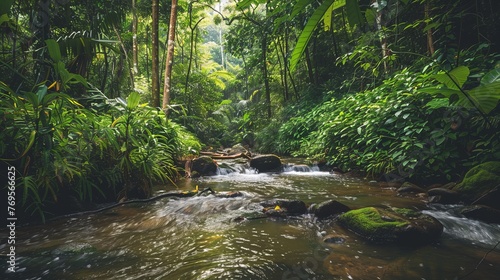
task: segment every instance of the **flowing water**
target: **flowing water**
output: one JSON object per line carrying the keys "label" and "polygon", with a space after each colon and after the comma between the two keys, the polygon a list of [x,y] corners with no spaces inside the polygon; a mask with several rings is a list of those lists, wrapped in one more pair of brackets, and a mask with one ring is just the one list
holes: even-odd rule
{"label": "flowing water", "polygon": [[[163,198],[150,203],[128,204],[95,214],[55,220],[43,225],[17,228],[17,272],[7,273],[7,257],[2,253],[0,279],[277,279],[500,279],[500,248],[492,249],[500,239],[500,227],[462,218],[455,213],[458,206],[427,205],[419,198],[398,197],[392,189],[360,179],[346,177],[303,167],[289,168],[278,174],[259,174],[230,162],[232,169],[221,169],[217,176],[181,181],[179,187],[184,191],[193,190],[197,184],[202,189],[209,187],[218,192],[240,191],[244,196],[231,198],[222,198],[211,195],[185,198]],[[238,217],[259,217],[262,210],[260,202],[275,198],[299,199],[308,204],[335,199],[353,208],[368,206],[383,206],[404,207],[422,210],[440,220],[446,228],[442,237],[436,244],[411,248],[392,245],[379,245],[371,244],[337,226],[334,221],[319,221],[308,214],[287,219],[271,218],[248,219],[241,221]],[[337,236],[337,243],[326,243],[322,240],[331,233]],[[3,253],[7,248],[3,238],[0,248]],[[175,187],[165,187],[171,191]]]}

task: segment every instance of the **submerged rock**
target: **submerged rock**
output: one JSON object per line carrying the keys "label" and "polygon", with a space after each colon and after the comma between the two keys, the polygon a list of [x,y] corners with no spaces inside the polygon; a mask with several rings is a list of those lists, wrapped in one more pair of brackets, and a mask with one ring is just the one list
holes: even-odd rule
{"label": "submerged rock", "polygon": [[469,201],[473,201],[478,199],[482,196],[494,189],[500,185],[500,161],[493,161],[481,164],[474,167],[467,172],[462,182],[454,187],[453,190],[456,191],[462,195],[462,197]]}
{"label": "submerged rock", "polygon": [[281,159],[277,156],[273,154],[268,154],[266,155],[261,155],[253,157],[250,161],[250,167],[257,169],[260,172],[269,172],[280,171],[282,166]]}
{"label": "submerged rock", "polygon": [[301,215],[306,213],[307,209],[306,204],[302,201],[298,200],[280,199],[276,199],[274,200],[266,201],[261,203],[261,205],[266,208],[264,208],[264,212],[266,212],[270,210],[275,210],[277,205],[285,214],[289,215]]}
{"label": "submerged rock", "polygon": [[270,217],[286,218],[287,217],[287,213],[286,210],[278,207],[274,207],[276,208],[265,208],[264,211],[265,214]]}
{"label": "submerged rock", "polygon": [[317,218],[321,219],[325,219],[348,211],[351,210],[349,207],[335,200],[329,200],[321,203],[315,207],[312,211]]}
{"label": "submerged rock", "polygon": [[408,194],[425,193],[426,191],[426,190],[414,184],[409,182],[405,182],[397,190],[398,194]]}
{"label": "submerged rock", "polygon": [[443,226],[438,220],[428,215],[408,209],[385,209],[374,207],[363,208],[349,211],[339,216],[338,221],[342,226],[371,241],[377,243],[382,243],[391,242],[408,245],[419,245],[433,242],[439,238],[443,231]]}
{"label": "submerged rock", "polygon": [[342,235],[329,234],[323,238],[323,242],[331,244],[342,244],[346,242],[347,237]]}
{"label": "submerged rock", "polygon": [[232,198],[244,196],[242,195],[244,194],[238,191],[231,191],[229,192],[223,192],[215,194],[216,197],[225,198]]}

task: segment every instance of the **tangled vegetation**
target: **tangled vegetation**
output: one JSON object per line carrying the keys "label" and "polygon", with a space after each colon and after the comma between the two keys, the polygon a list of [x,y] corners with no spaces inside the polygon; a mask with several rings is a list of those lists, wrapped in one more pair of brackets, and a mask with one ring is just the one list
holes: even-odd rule
{"label": "tangled vegetation", "polygon": [[[217,3],[211,0],[166,2],[137,0],[55,1],[38,0],[20,1],[7,0],[0,3],[0,164],[16,168],[16,188],[27,216],[35,213],[56,212],[60,209],[90,202],[113,201],[133,196],[150,196],[152,185],[174,181],[182,169],[175,161],[197,153],[202,149],[215,149],[240,143],[255,151],[303,157],[347,170],[360,170],[375,178],[382,176],[386,180],[424,180],[441,181],[458,180],[475,164],[500,160],[500,112],[498,106],[500,87],[500,1],[367,0],[281,1],[240,0]],[[167,40],[171,15],[177,15],[176,40]],[[170,103],[160,107],[160,76]],[[172,43],[175,47],[173,59],[169,58]]]}

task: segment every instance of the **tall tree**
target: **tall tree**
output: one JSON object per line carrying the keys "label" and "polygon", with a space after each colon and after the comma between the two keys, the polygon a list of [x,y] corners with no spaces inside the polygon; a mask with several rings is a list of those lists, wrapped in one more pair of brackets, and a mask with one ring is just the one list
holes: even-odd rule
{"label": "tall tree", "polygon": [[152,0],[152,107],[160,107],[160,92],[159,71],[159,37],[158,33],[159,29],[159,0]]}
{"label": "tall tree", "polygon": [[175,36],[177,16],[177,0],[172,0],[171,5],[171,10],[169,28],[167,48],[166,62],[165,66],[164,85],[163,99],[162,108],[168,117],[168,108],[170,100],[171,83],[172,69],[174,56]]}
{"label": "tall tree", "polygon": [[137,12],[136,1],[138,0],[132,0],[132,18],[133,16],[132,23],[132,36],[133,34],[132,40],[133,38],[132,47],[133,53],[132,57],[133,63],[133,72],[135,76],[139,73],[138,66],[138,42],[137,35],[138,21]]}
{"label": "tall tree", "polygon": [[193,26],[193,13],[197,13],[193,11],[193,2],[190,2],[188,8],[189,17],[190,39],[190,48],[188,65],[185,82],[185,92],[187,92],[188,91],[189,79],[193,60],[194,50],[196,42],[195,39],[198,25],[199,25],[204,18],[204,17],[199,18]]}

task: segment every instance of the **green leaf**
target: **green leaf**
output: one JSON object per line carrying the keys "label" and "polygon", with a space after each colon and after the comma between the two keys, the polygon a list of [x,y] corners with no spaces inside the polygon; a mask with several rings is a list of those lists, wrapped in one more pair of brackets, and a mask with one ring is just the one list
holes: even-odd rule
{"label": "green leaf", "polygon": [[14,91],[6,84],[4,82],[0,81],[0,89],[8,93],[13,94],[14,94]]}
{"label": "green leaf", "polygon": [[[500,80],[489,84],[481,85],[468,91],[470,97],[478,107],[482,111],[487,114],[491,112],[497,106],[500,99]],[[471,107],[470,101],[466,98],[461,96],[457,104],[467,107]]]}
{"label": "green leaf", "polygon": [[36,130],[32,130],[34,131],[31,131],[27,147],[25,149],[21,155],[20,154],[19,158],[22,158],[30,149],[33,145],[35,140],[36,132]]}
{"label": "green leaf", "polygon": [[290,59],[290,71],[293,72],[297,65],[299,60],[306,49],[307,45],[311,38],[314,30],[325,14],[327,10],[329,10],[330,6],[333,5],[336,7],[335,9],[342,7],[339,0],[326,0],[314,11],[312,16],[309,19],[301,33],[298,39]]}
{"label": "green leaf", "polygon": [[37,93],[36,92],[37,100],[37,104],[41,104],[44,97],[47,93],[47,86],[44,85],[39,87]]}
{"label": "green leaf", "polygon": [[449,107],[449,99],[447,98],[434,98],[434,99],[428,102],[425,106],[433,109],[437,109],[445,107]]}
{"label": "green leaf", "polygon": [[46,39],[45,42],[47,46],[49,54],[49,55],[53,61],[57,63],[58,62],[62,59],[60,50],[59,45],[54,39]]}
{"label": "green leaf", "polygon": [[0,14],[1,15],[0,18],[0,26],[3,25],[4,22],[8,22],[11,21],[11,20],[7,14],[6,13],[4,14]]}
{"label": "green leaf", "polygon": [[[359,0],[349,0],[345,2],[346,8],[347,18],[350,25],[352,27],[356,25],[360,26],[362,23],[363,16],[362,16],[358,1]],[[381,1],[384,2],[386,1]]]}
{"label": "green leaf", "polygon": [[244,9],[249,7],[254,1],[255,0],[244,0],[240,2],[237,2],[236,7],[239,9]]}
{"label": "green leaf", "polygon": [[485,85],[490,84],[495,82],[500,81],[500,68],[498,68],[492,70],[486,74],[485,74],[481,80],[481,85]]}
{"label": "green leaf", "polygon": [[390,124],[396,121],[396,119],[392,118],[390,118],[386,120],[385,124]]}
{"label": "green leaf", "polygon": [[329,31],[331,28],[332,23],[332,19],[333,5],[331,5],[325,13],[323,17],[323,23],[324,31]]}
{"label": "green leaf", "polygon": [[436,145],[440,145],[447,139],[443,136],[438,136],[440,137],[436,137],[435,141]]}
{"label": "green leaf", "polygon": [[375,11],[371,9],[367,9],[365,12],[365,18],[369,25],[375,25],[376,21],[376,15]]}
{"label": "green leaf", "polygon": [[424,88],[418,91],[432,94],[439,94],[448,98],[449,98],[453,95],[457,95],[459,96],[464,94],[459,90],[455,89],[443,88],[438,88],[432,87],[434,88]]}
{"label": "green leaf", "polygon": [[459,90],[467,80],[468,77],[470,73],[468,67],[464,66],[460,66],[455,68],[448,73],[444,73],[436,74],[432,76],[434,78],[445,85],[450,89],[452,89]]}
{"label": "green leaf", "polygon": [[139,93],[135,92],[132,92],[127,98],[127,104],[126,108],[131,110],[136,108],[139,105],[140,99],[141,98]]}

